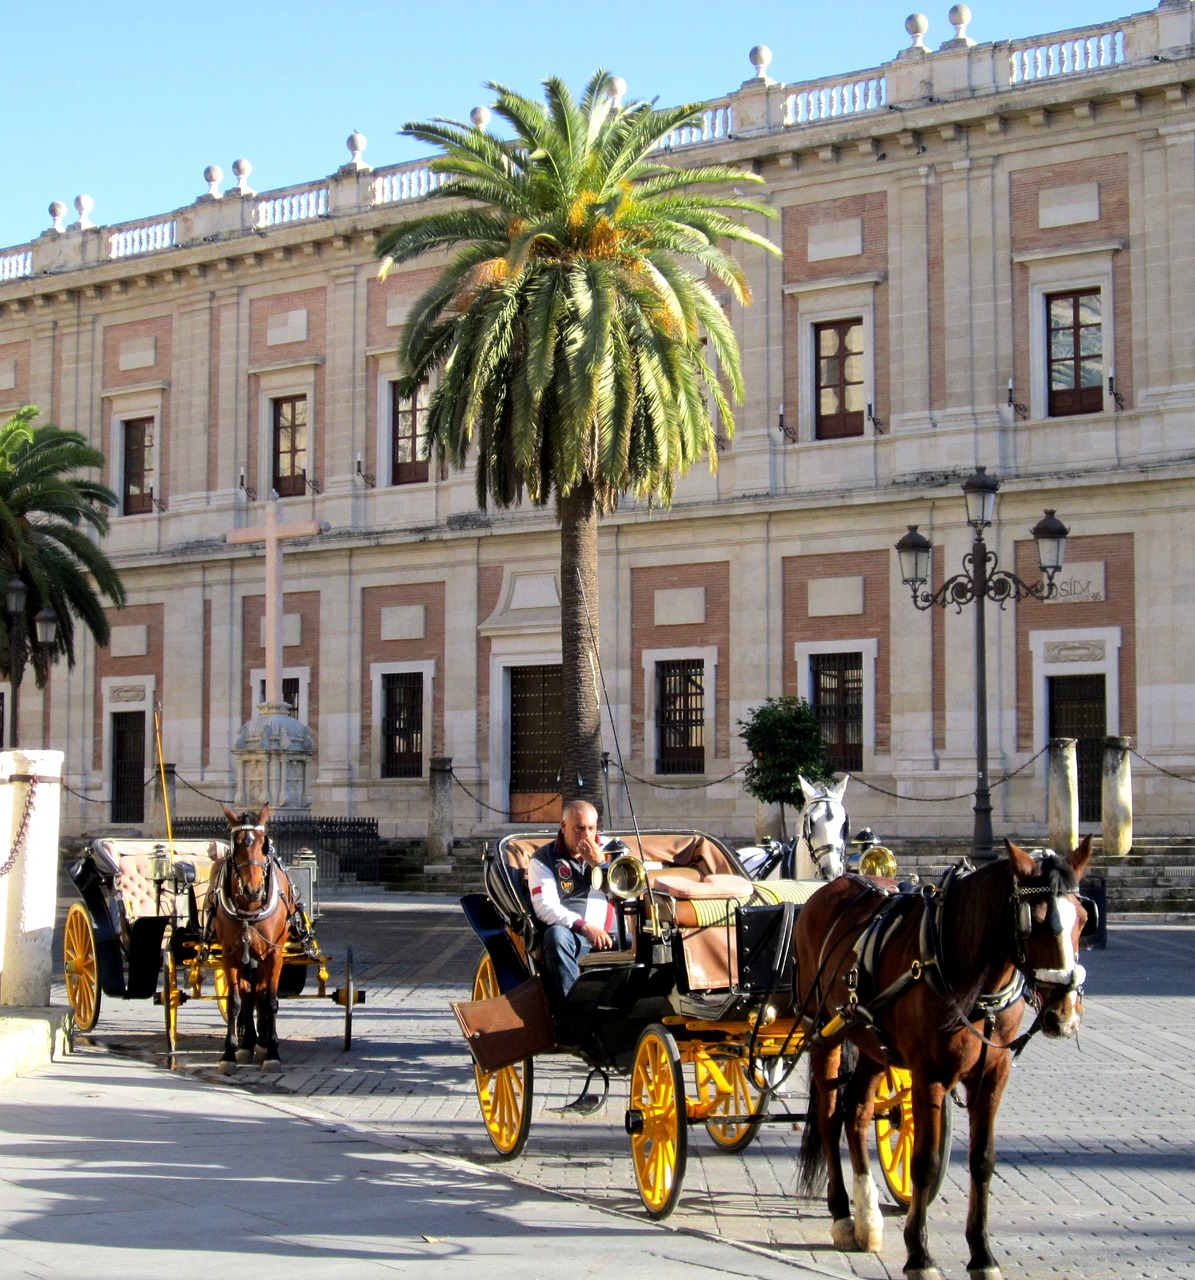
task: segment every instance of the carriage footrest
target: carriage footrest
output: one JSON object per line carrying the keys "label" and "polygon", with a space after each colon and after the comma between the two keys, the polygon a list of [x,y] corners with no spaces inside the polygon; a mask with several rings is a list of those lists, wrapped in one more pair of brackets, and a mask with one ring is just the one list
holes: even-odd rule
{"label": "carriage footrest", "polygon": [[[337,988],[328,994],[337,1005],[344,1006],[348,1003],[347,998],[347,991],[343,988]],[[366,993],[364,989],[354,988],[352,1004],[356,1005],[365,1003]]]}

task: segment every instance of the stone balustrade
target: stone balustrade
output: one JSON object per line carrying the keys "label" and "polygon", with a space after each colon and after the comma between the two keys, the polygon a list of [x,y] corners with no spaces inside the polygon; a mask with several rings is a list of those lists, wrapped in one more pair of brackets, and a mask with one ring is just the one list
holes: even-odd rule
{"label": "stone balustrade", "polygon": [[[929,20],[916,13],[905,23],[913,44],[882,67],[793,85],[778,84],[766,74],[773,55],[762,45],[750,51],[756,75],[734,93],[706,104],[697,120],[672,132],[660,145],[665,151],[784,131],[810,129],[842,118],[1015,89],[1046,79],[1075,75],[1089,76],[1164,58],[1165,49],[1184,57],[1195,42],[1195,1],[1161,0],[1156,9],[1120,20],[1037,37],[979,45],[964,36],[971,13],[961,4],[950,11],[956,35],[934,52],[923,43]],[[203,174],[210,187],[194,204],[166,215],[98,229],[90,220],[91,198],[78,196],[79,221],[65,227],[61,201],[51,204],[53,226],[30,244],[0,253],[0,283],[110,260],[161,253],[202,240],[266,231],[302,221],[426,198],[446,180],[422,160],[371,170],[361,159],[366,139],[356,132],[347,141],[352,160],[329,178],[258,195],[246,186],[251,164],[239,159],[233,167],[239,182],[222,196],[217,187],[222,172],[214,165]],[[102,231],[104,239],[97,246],[86,239]]]}

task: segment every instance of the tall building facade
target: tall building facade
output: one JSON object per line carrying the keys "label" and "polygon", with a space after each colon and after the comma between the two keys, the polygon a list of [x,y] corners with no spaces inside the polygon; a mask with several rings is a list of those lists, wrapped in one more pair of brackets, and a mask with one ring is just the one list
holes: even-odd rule
{"label": "tall building facade", "polygon": [[[740,247],[755,305],[726,303],[743,351],[748,394],[733,439],[721,431],[716,474],[696,467],[665,512],[626,502],[601,530],[600,656],[608,697],[609,821],[692,826],[749,835],[758,815],[741,784],[740,720],[764,697],[799,692],[817,708],[834,764],[856,777],[847,794],[853,817],[889,835],[965,835],[975,774],[973,611],[915,610],[892,547],[910,523],[933,538],[932,585],[958,571],[971,544],[959,483],[979,465],[1002,483],[989,543],[1006,569],[1037,579],[1031,527],[1051,507],[1072,530],[1056,597],[987,611],[991,776],[996,832],[1044,829],[1047,738],[1078,736],[1087,771],[1105,734],[1132,740],[1138,830],[1191,830],[1195,691],[1190,658],[1195,592],[1195,348],[1195,3],[1165,0],[1155,9],[1097,27],[980,46],[964,31],[932,50],[914,16],[908,46],[882,67],[795,86],[773,80],[767,50],[751,51],[756,73],[668,147],[673,163],[737,162],[762,175],[781,258]],[[556,789],[560,644],[557,528],[550,510],[478,511],[472,475],[443,473],[423,451],[426,395],[398,398],[396,353],[408,309],[436,272],[431,260],[378,279],[373,249],[381,230],[421,211],[435,178],[420,163],[370,170],[354,134],[350,162],[326,179],[259,196],[243,162],[230,189],[209,169],[209,191],[176,212],[118,226],[93,226],[87,199],[30,244],[0,251],[0,413],[31,401],[102,448],[118,503],[107,545],[129,592],[104,651],[85,643],[75,669],[56,668],[44,693],[22,687],[22,742],[66,749],[66,829],[145,821],[153,704],[162,704],[165,754],[179,771],[178,810],[206,814],[235,788],[231,744],[263,696],[265,573],[260,548],[224,542],[230,530],[263,523],[263,503],[276,491],[283,516],[327,522],[328,532],[285,551],[283,694],[317,739],[311,782],[316,811],[378,817],[386,834],[425,830],[431,758],[452,758],[460,835],[546,815]]]}

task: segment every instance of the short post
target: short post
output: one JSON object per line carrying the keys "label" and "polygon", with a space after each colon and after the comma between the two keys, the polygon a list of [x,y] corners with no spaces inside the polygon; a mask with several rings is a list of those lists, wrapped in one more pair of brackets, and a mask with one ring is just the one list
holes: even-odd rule
{"label": "short post", "polygon": [[56,919],[61,779],[64,755],[57,750],[15,751],[0,752],[0,787],[5,793],[0,809],[0,866],[4,871],[0,895],[3,911],[0,962],[0,1005],[44,1008],[50,1005],[52,962],[51,942]]}
{"label": "short post", "polygon": [[1063,855],[1072,851],[1079,843],[1077,744],[1074,738],[1051,738],[1048,743],[1048,846]]}
{"label": "short post", "polygon": [[1132,790],[1130,759],[1130,738],[1110,736],[1105,738],[1102,768],[1101,809],[1103,852],[1108,857],[1123,857],[1131,851],[1133,841]]}
{"label": "short post", "polygon": [[432,757],[430,763],[430,808],[427,843],[427,862],[431,864],[450,860],[453,842],[453,777],[451,757]]}

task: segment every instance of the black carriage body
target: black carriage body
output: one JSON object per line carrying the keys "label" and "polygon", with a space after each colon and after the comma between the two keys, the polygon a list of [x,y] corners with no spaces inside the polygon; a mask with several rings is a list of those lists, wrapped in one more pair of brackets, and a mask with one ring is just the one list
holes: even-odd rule
{"label": "black carriage body", "polygon": [[113,875],[100,867],[89,853],[68,868],[68,874],[82,897],[93,927],[98,975],[101,989],[106,995],[130,999],[146,999],[153,995],[161,972],[163,939],[171,918],[167,916],[143,916],[123,930]]}
{"label": "black carriage body", "polygon": [[[650,894],[639,900],[619,904],[620,928],[629,945],[626,951],[589,953],[582,959],[579,978],[567,997],[564,1022],[585,1029],[584,1056],[606,1068],[627,1072],[644,1028],[667,1019],[675,1024],[684,1019],[739,1021],[751,1015],[766,1000],[785,1009],[791,1002],[791,939],[794,905],[736,906],[720,924],[690,930],[671,923],[655,929]],[[484,893],[465,895],[460,904],[493,963],[498,990],[507,995],[536,974],[540,928],[532,910],[524,872],[507,857],[508,843],[517,840],[525,847],[552,840],[554,832],[507,837],[494,849],[487,849],[483,865]],[[685,938],[695,932],[722,934],[715,949],[731,958],[724,983],[711,986],[707,975],[698,975]],[[712,842],[731,868],[742,871],[734,854],[721,843],[693,831],[678,837]],[[623,841],[637,840],[640,848],[664,832],[621,833]]]}

